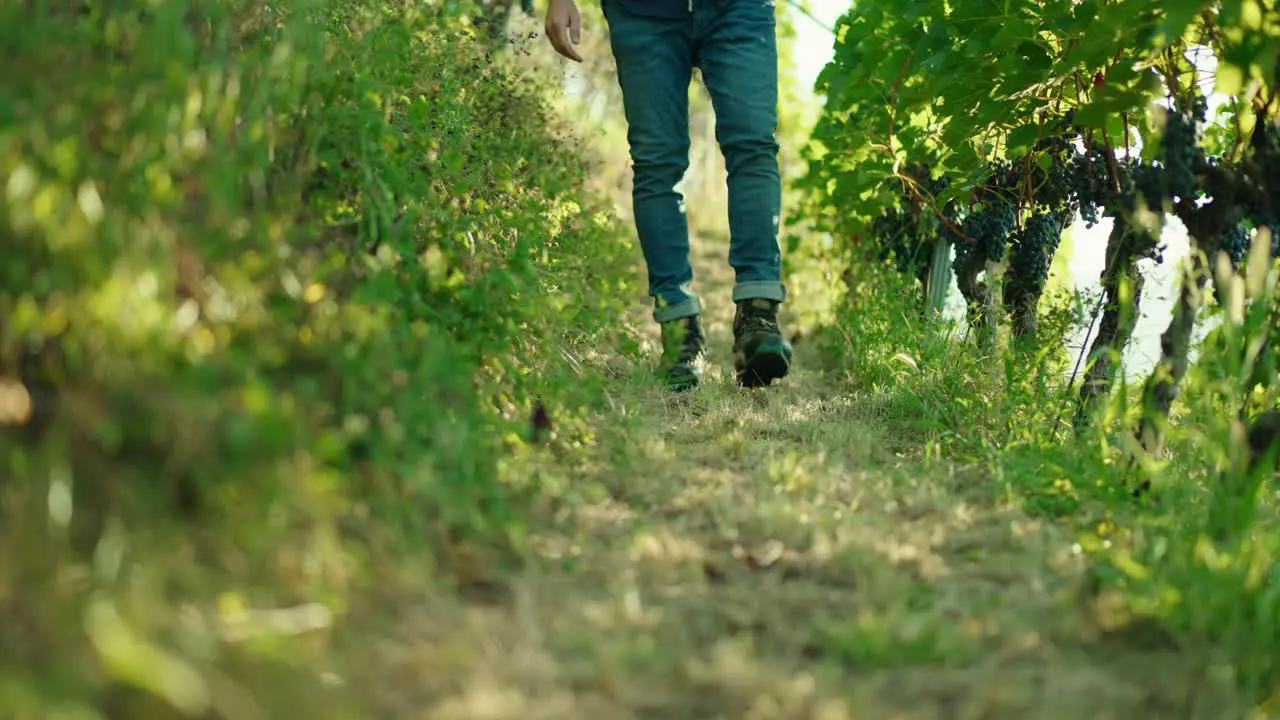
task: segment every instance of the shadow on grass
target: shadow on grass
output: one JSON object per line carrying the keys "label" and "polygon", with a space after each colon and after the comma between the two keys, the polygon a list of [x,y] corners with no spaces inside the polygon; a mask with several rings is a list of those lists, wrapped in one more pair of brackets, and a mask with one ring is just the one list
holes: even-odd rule
{"label": "shadow on grass", "polygon": [[1110,624],[1090,591],[1090,574],[1067,529],[998,501],[990,480],[971,469],[899,457],[884,441],[885,430],[867,404],[806,373],[764,392],[739,392],[718,372],[694,394],[673,397],[648,388],[641,369],[628,380],[606,386],[595,461],[567,466],[540,457],[540,470],[564,477],[556,512],[530,520],[530,564],[509,578],[510,601],[482,608],[425,590],[411,603],[385,610],[397,624],[374,645],[355,649],[354,681],[379,698],[378,715],[453,718],[890,718],[977,717],[1042,718],[1227,717],[1240,707],[1234,690],[1201,653],[1152,639],[1139,625]]}

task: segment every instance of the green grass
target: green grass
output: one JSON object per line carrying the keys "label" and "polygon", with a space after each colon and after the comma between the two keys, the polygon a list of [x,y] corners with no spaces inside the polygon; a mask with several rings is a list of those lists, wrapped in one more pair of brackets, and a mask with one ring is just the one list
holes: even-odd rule
{"label": "green grass", "polygon": [[[204,26],[189,23],[182,3],[153,12],[122,5],[68,20],[36,6],[0,10],[13,68],[45,69],[53,56],[74,58],[51,77],[25,71],[0,85],[12,113],[0,116],[1,239],[12,252],[0,268],[0,504],[0,612],[0,716],[20,718],[613,718],[1240,718],[1275,690],[1277,516],[1270,493],[1239,504],[1209,480],[1229,461],[1223,392],[1190,394],[1157,502],[1132,503],[1117,460],[1115,424],[1074,441],[1053,426],[1064,396],[1049,379],[1069,360],[1052,351],[985,358],[920,324],[903,289],[873,271],[843,277],[842,259],[791,252],[787,328],[800,332],[794,373],[770,389],[743,391],[732,382],[730,276],[714,219],[701,218],[694,256],[712,338],[711,371],[694,394],[663,393],[650,370],[658,338],[639,296],[635,247],[583,155],[562,152],[565,131],[541,79],[453,34],[468,18],[319,0],[279,21],[256,7],[222,4]],[[531,442],[530,410],[540,400],[554,423],[546,441]],[[1056,305],[1041,324],[1047,348],[1066,323]],[[1206,528],[1248,530],[1206,545]],[[198,153],[200,130],[218,151]]]}
{"label": "green grass", "polygon": [[[524,568],[505,576],[503,597],[481,601],[425,588],[386,606],[396,628],[371,637],[350,627],[352,682],[379,699],[378,716],[399,717],[421,712],[448,718],[740,717],[813,718],[894,717],[1232,717],[1247,703],[1216,663],[1221,653],[1131,618],[1112,594],[1097,591],[1089,555],[1079,550],[1074,526],[1028,511],[983,464],[941,461],[910,452],[905,418],[889,399],[849,389],[842,377],[819,372],[818,345],[802,344],[796,374],[767,390],[745,392],[733,386],[727,351],[728,308],[712,303],[712,367],[702,387],[688,396],[662,393],[644,364],[617,378],[593,368],[582,379],[601,395],[586,414],[594,442],[580,454],[554,443],[508,466],[509,473],[540,473],[552,491],[528,522],[529,555]],[[717,262],[699,266],[705,294],[716,298],[725,287]],[[701,242],[699,258],[716,258],[718,243]]]}

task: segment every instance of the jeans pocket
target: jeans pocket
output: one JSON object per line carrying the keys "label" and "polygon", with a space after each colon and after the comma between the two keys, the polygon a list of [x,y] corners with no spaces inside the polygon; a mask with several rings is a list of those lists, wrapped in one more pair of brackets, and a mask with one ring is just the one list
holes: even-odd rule
{"label": "jeans pocket", "polygon": [[731,23],[752,26],[758,26],[764,24],[776,27],[777,17],[777,5],[776,0],[721,0],[721,12]]}

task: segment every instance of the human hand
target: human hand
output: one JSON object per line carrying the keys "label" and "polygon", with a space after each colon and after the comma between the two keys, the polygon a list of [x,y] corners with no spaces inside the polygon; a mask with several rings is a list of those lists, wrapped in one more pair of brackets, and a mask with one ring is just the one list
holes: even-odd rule
{"label": "human hand", "polygon": [[545,21],[545,32],[554,49],[562,56],[576,62],[582,62],[583,59],[573,46],[579,45],[581,37],[581,16],[575,0],[550,0]]}

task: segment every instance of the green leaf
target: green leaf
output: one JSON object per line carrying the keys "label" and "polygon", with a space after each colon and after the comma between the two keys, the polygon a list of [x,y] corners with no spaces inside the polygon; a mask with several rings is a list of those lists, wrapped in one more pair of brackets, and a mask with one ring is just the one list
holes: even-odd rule
{"label": "green leaf", "polygon": [[1110,82],[1095,91],[1093,100],[1080,108],[1075,117],[1078,124],[1086,127],[1105,128],[1109,118],[1116,117],[1125,112],[1136,112],[1144,108],[1158,82],[1154,76],[1147,74],[1140,77],[1132,87],[1125,87]]}
{"label": "green leaf", "polygon": [[1085,128],[1104,128],[1107,121],[1110,116],[1110,112],[1105,105],[1096,103],[1089,103],[1078,109],[1074,116],[1075,123]]}
{"label": "green leaf", "polygon": [[1108,117],[1105,125],[1105,129],[1117,147],[1123,147],[1126,142],[1125,133],[1126,127],[1132,128],[1132,123],[1126,123],[1124,117],[1124,113],[1118,113]]}
{"label": "green leaf", "polygon": [[1027,41],[1020,44],[1018,50],[1018,54],[1025,64],[1023,69],[1027,70],[1043,71],[1047,70],[1053,66],[1053,61],[1045,49],[1036,43]]}
{"label": "green leaf", "polygon": [[1197,0],[1164,0],[1162,6],[1165,16],[1157,31],[1157,43],[1161,46],[1165,46],[1181,37],[1187,27],[1196,16],[1207,9],[1208,4]]}
{"label": "green leaf", "polygon": [[1040,127],[1033,122],[1025,124],[1017,128],[1010,132],[1007,138],[1007,144],[1010,154],[1021,154],[1033,145],[1039,137]]}
{"label": "green leaf", "polygon": [[1216,71],[1215,84],[1215,92],[1226,95],[1237,95],[1243,90],[1246,76],[1244,70],[1239,66],[1224,60],[1219,63]]}

